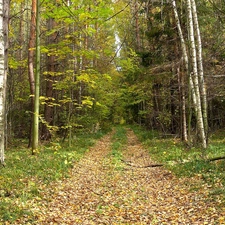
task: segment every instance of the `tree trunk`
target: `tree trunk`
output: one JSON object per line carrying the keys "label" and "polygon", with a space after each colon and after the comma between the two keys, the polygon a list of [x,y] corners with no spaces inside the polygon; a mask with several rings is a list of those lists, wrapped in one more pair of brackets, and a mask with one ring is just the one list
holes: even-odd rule
{"label": "tree trunk", "polygon": [[[178,32],[178,34],[180,38],[181,43],[182,55],[184,62],[186,73],[189,74],[189,62],[186,45],[185,42],[180,22],[175,0],[171,0],[172,5],[173,7],[174,15]],[[180,79],[181,85],[182,104],[182,119],[183,137],[186,142],[188,140],[187,131],[186,113],[185,97],[184,86],[184,75],[181,75]]]}
{"label": "tree trunk", "polygon": [[140,35],[139,22],[139,18],[138,9],[139,11],[138,6],[138,2],[139,1],[135,0],[134,4],[134,8],[135,24],[135,29],[136,45],[136,49],[139,53],[140,49],[140,45],[141,47],[140,42]]}
{"label": "tree trunk", "polygon": [[38,148],[39,134],[39,95],[40,77],[40,0],[37,0],[36,5],[37,12],[36,15],[36,62],[35,81],[35,87],[34,106],[34,111],[33,126],[33,130],[32,149],[32,154],[34,154],[36,149]]}
{"label": "tree trunk", "polygon": [[180,71],[180,67],[177,68],[178,77],[179,89],[180,96],[181,108],[180,106],[181,111],[180,116],[181,114],[181,120],[180,118],[181,124],[181,135],[182,139],[184,142],[188,142],[187,127],[186,110],[186,104],[185,87],[185,79],[183,71]]}
{"label": "tree trunk", "polygon": [[30,126],[29,143],[28,147],[31,147],[32,140],[33,126],[33,121],[34,103],[35,86],[34,69],[34,52],[35,44],[36,18],[36,0],[32,0],[31,15],[30,34],[30,36],[28,46],[28,72],[30,88],[30,96],[31,103],[30,101],[31,117]]}
{"label": "tree trunk", "polygon": [[0,44],[0,158],[1,164],[4,164],[5,156],[4,158],[5,144],[5,137],[6,117],[6,109],[5,105],[6,93],[6,84],[7,74],[8,54],[8,29],[9,9],[9,1],[7,0],[0,0],[0,35],[1,39]]}
{"label": "tree trunk", "polygon": [[200,91],[199,80],[197,57],[196,48],[196,44],[194,30],[193,18],[191,1],[189,0],[187,0],[187,9],[189,24],[188,28],[189,32],[190,44],[190,50],[192,67],[193,73],[190,74],[190,76],[193,76],[193,87],[192,94],[196,96],[196,104],[194,104],[194,108],[196,113],[196,116],[198,131],[200,134],[200,136],[203,148],[205,148],[207,147],[207,143],[206,139],[205,130],[203,119],[202,108]]}
{"label": "tree trunk", "polygon": [[202,55],[202,48],[201,37],[198,20],[196,6],[195,0],[191,0],[193,17],[194,27],[195,32],[196,36],[196,43],[197,53],[198,69],[199,73],[200,89],[201,96],[202,102],[202,109],[204,126],[206,137],[206,141],[208,141],[208,125],[207,106],[207,96],[204,78],[203,62]]}
{"label": "tree trunk", "polygon": [[[177,25],[178,31],[181,41],[182,52],[184,60],[186,70],[189,75],[189,90],[191,91],[191,95],[194,107],[196,114],[197,124],[198,130],[200,133],[201,142],[204,149],[205,148],[207,147],[207,143],[206,139],[205,128],[203,118],[200,90],[199,88],[198,67],[198,63],[196,49],[195,44],[196,46],[195,40],[194,29],[192,9],[191,2],[190,0],[187,0],[187,7],[189,24],[188,28],[190,40],[190,44],[191,64],[193,72],[194,73],[190,73],[188,55],[186,46],[183,34],[180,23],[175,0],[171,0]],[[190,125],[189,127],[189,132],[190,130]]]}
{"label": "tree trunk", "polygon": [[[46,86],[46,98],[47,98],[44,110],[44,118],[46,123],[44,124],[43,125],[41,138],[44,140],[50,140],[51,136],[51,134],[49,128],[49,124],[50,126],[53,120],[53,107],[48,103],[51,103],[53,98],[53,90],[54,74],[56,71],[56,62],[54,50],[49,54],[49,55],[47,58],[47,67]],[[47,40],[49,46],[56,44],[57,42],[58,33],[56,32],[55,32],[49,36],[48,41]],[[55,28],[56,24],[55,25],[55,21],[53,18],[49,18],[51,19],[48,19],[48,29],[49,31]]]}

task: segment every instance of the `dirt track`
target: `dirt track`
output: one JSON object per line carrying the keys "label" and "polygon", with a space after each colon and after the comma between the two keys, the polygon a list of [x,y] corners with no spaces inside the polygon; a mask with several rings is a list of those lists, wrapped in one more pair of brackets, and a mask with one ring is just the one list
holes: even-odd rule
{"label": "dirt track", "polygon": [[49,194],[48,199],[43,199],[32,211],[36,214],[37,222],[34,224],[84,224],[82,225],[101,224],[117,225],[150,224],[224,224],[223,218],[225,212],[218,212],[212,202],[206,202],[207,188],[205,187],[197,192],[190,192],[191,181],[176,178],[172,174],[161,167],[149,168],[139,168],[153,163],[148,154],[132,131],[127,130],[128,142],[123,151],[123,161],[115,163],[110,153],[111,141],[111,134],[107,135],[97,142],[84,157],[80,162],[74,165],[71,178],[59,182],[53,186],[50,190],[46,190]]}

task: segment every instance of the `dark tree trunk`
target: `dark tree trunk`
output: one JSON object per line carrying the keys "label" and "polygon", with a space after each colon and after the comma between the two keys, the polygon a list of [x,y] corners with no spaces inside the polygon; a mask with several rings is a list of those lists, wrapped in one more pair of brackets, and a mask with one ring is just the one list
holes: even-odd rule
{"label": "dark tree trunk", "polygon": [[[44,117],[45,123],[43,124],[42,131],[41,139],[44,140],[50,140],[51,136],[51,132],[50,131],[49,126],[54,125],[52,124],[53,120],[53,114],[54,112],[52,104],[53,98],[53,89],[54,77],[54,73],[57,71],[56,66],[56,58],[54,54],[54,52],[50,52],[48,57],[47,58],[47,66],[46,85],[46,99],[44,111]],[[50,35],[47,41],[50,46],[56,43],[57,43],[58,34],[59,33],[55,32],[51,35]],[[53,30],[56,25],[55,20],[51,17],[48,21],[48,30]]]}

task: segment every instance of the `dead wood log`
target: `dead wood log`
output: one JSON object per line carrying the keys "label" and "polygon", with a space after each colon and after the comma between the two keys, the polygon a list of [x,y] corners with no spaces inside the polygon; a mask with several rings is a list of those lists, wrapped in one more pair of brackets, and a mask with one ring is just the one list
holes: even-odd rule
{"label": "dead wood log", "polygon": [[156,167],[161,167],[165,165],[163,164],[159,164],[161,163],[157,164],[151,164],[143,166],[136,165],[131,163],[131,161],[126,161],[122,159],[120,160],[126,164],[126,165],[131,166],[137,168],[146,168],[153,167],[151,168]]}
{"label": "dead wood log", "polygon": [[[151,164],[143,166],[136,165],[134,164],[130,161],[126,161],[122,159],[121,160],[122,162],[129,166],[137,168],[148,168],[161,167],[167,165],[165,164],[159,163],[155,164]],[[221,160],[225,159],[225,156],[219,156],[221,157],[216,157],[206,160],[206,162],[211,162],[219,160]],[[185,162],[178,163],[180,162],[173,162],[176,164],[182,164]],[[189,160],[188,162],[190,162]]]}
{"label": "dead wood log", "polygon": [[225,156],[218,156],[220,157],[216,157],[206,160],[209,162],[220,160],[221,160],[225,159]]}

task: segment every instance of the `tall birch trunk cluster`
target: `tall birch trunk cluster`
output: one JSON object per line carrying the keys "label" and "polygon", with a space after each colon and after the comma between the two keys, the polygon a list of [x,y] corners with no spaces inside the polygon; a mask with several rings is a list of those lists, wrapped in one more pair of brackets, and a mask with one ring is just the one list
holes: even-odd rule
{"label": "tall birch trunk cluster", "polygon": [[[207,112],[207,100],[205,84],[204,77],[202,57],[202,48],[200,31],[199,26],[195,0],[186,0],[187,13],[188,21],[188,40],[185,41],[183,31],[181,25],[175,0],[171,0],[172,5],[179,35],[181,43],[182,53],[183,59],[185,66],[186,71],[189,78],[189,90],[191,93],[191,97],[195,113],[197,125],[197,131],[201,141],[202,147],[205,148],[207,147],[207,135],[208,131]],[[189,49],[187,46],[187,42],[191,43],[190,44]],[[189,126],[189,131],[191,129]]]}

